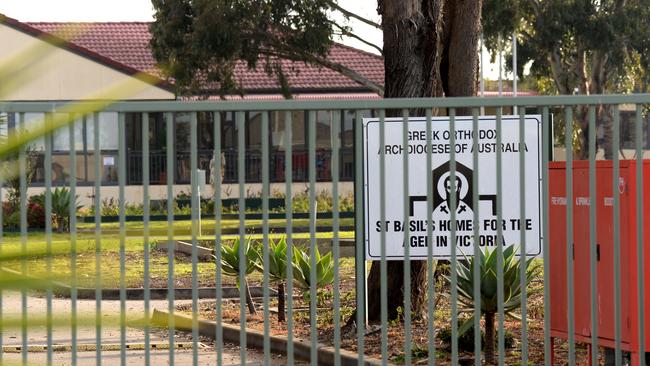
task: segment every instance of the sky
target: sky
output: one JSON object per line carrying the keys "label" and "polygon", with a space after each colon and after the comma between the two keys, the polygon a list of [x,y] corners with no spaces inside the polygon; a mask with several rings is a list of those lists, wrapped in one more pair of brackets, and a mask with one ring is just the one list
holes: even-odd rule
{"label": "sky", "polygon": [[[55,22],[76,21],[153,21],[153,8],[150,0],[13,0],[0,0],[0,13],[20,21],[28,21],[32,22],[41,21]],[[376,11],[377,0],[356,0],[352,1],[338,1],[342,6],[348,10],[379,23],[380,18]],[[349,20],[348,24],[356,34],[376,45],[382,47],[382,35],[381,31],[359,21]],[[345,44],[371,52],[378,53],[375,49],[351,38],[334,39]],[[497,65],[487,65],[485,72],[486,78],[497,79]],[[484,58],[486,63],[490,60],[484,50]],[[344,23],[346,22],[342,16],[338,16],[338,20]]]}

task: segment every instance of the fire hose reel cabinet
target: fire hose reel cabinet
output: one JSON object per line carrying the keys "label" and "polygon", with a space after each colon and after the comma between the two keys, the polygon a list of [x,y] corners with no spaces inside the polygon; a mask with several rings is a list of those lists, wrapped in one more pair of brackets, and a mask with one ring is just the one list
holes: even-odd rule
{"label": "fire hose reel cabinet", "polygon": [[[615,347],[615,273],[614,257],[615,249],[614,226],[614,215],[619,214],[620,232],[619,240],[620,246],[621,346],[624,351],[631,352],[633,365],[640,364],[637,353],[639,341],[638,298],[638,274],[644,277],[645,316],[645,350],[650,349],[650,161],[643,161],[643,197],[637,197],[636,160],[621,160],[619,176],[614,185],[612,161],[596,161],[596,192],[595,203],[591,200],[589,192],[589,161],[574,161],[572,170],[573,186],[573,195],[567,199],[566,188],[566,162],[553,162],[549,164],[549,242],[550,280],[551,337],[568,339],[568,288],[567,275],[569,258],[573,266],[574,334],[577,342],[590,343],[592,332],[596,330],[600,346],[611,348]],[[591,205],[595,205],[596,215],[596,237],[595,241],[597,284],[592,288],[590,274],[590,209]],[[643,267],[638,269],[637,234],[637,205],[642,205],[643,215]],[[567,210],[569,203],[573,208],[572,226],[573,230],[572,242],[567,241]],[[597,311],[596,317],[598,324],[594,327],[591,321],[591,301],[592,291],[596,291]],[[618,212],[614,212],[614,188],[619,194]]]}

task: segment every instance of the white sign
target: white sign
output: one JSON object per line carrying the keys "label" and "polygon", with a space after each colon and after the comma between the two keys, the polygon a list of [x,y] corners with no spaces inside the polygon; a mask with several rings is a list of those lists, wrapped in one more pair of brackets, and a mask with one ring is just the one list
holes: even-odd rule
{"label": "white sign", "polygon": [[115,161],[113,156],[108,156],[103,158],[103,165],[106,166],[113,166],[115,165]]}
{"label": "white sign", "polygon": [[[431,144],[427,145],[426,122],[425,118],[410,118],[408,124],[408,147],[403,147],[403,118],[385,118],[384,144],[380,146],[380,123],[378,118],[367,118],[363,120],[364,146],[364,192],[366,256],[368,260],[381,259],[381,235],[385,232],[386,258],[392,260],[404,260],[404,245],[409,245],[409,254],[412,259],[426,259],[431,245],[434,258],[451,258],[451,211],[455,210],[457,256],[472,255],[476,243],[482,248],[494,249],[499,244],[506,246],[521,244],[521,231],[525,231],[526,251],[529,256],[541,256],[542,225],[541,216],[541,117],[537,115],[525,116],[524,141],[519,141],[519,116],[502,116],[501,144],[497,146],[496,120],[495,116],[481,116],[478,122],[478,131],[474,131],[472,117],[455,117],[455,145],[451,146],[449,117],[434,117],[431,126]],[[496,152],[499,148],[502,153],[502,221],[497,221],[497,198]],[[382,221],[380,207],[380,150],[385,152],[385,216]],[[525,162],[525,215],[522,220],[520,209],[520,150],[524,150]],[[452,207],[450,188],[450,150],[455,149],[456,170],[455,189],[456,194],[455,207]],[[405,223],[404,156],[405,151],[408,155],[408,220]],[[427,222],[427,177],[432,174],[432,222]],[[473,178],[473,154],[474,136],[478,136],[478,181]],[[478,210],[479,238],[474,238],[474,210]],[[476,206],[473,200],[473,188],[476,184],[478,188],[479,198]],[[427,156],[431,151],[432,171],[427,171]],[[428,242],[427,231],[430,224],[433,241]],[[408,224],[409,237],[405,239],[405,228]],[[498,235],[498,226],[502,229],[501,241]]]}

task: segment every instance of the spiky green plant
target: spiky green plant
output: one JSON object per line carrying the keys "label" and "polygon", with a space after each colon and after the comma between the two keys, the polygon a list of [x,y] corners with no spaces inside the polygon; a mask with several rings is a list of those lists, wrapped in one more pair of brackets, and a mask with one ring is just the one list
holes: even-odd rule
{"label": "spiky green plant", "polygon": [[[72,199],[71,193],[69,189],[65,187],[57,187],[52,193],[52,213],[54,214],[57,225],[57,232],[60,233],[69,228],[70,212],[70,206]],[[75,204],[75,212],[82,207],[77,201],[78,195],[74,197]]]}
{"label": "spiky green plant", "polygon": [[251,314],[256,314],[256,310],[250,292],[247,281],[245,277],[254,271],[259,267],[259,252],[253,244],[250,238],[244,241],[243,255],[242,259],[246,260],[243,288],[240,283],[240,241],[237,237],[230,246],[222,243],[221,248],[221,266],[224,274],[230,276],[235,277],[237,286],[241,290],[245,291],[248,308]]}
{"label": "spiky green plant", "polygon": [[[285,322],[285,289],[284,287],[287,274],[287,247],[286,238],[282,237],[276,241],[270,240],[268,261],[263,263],[259,262],[258,271],[263,272],[266,267],[268,270],[270,281],[275,283],[277,287],[278,313],[278,322]],[[262,258],[261,253],[259,258]]]}
{"label": "spiky green plant", "polygon": [[305,295],[309,293],[311,281],[310,275],[312,270],[314,270],[316,274],[316,288],[320,288],[333,283],[334,275],[334,262],[331,251],[325,255],[323,257],[316,246],[314,252],[316,268],[312,269],[311,264],[311,259],[309,255],[308,250],[304,250],[296,247],[293,259],[293,272],[297,287],[301,289]]}
{"label": "spiky green plant", "polygon": [[[459,336],[472,326],[474,317],[475,304],[474,291],[474,268],[478,263],[480,276],[480,312],[485,321],[485,361],[490,364],[494,364],[495,330],[495,315],[498,311],[498,303],[497,295],[498,283],[497,279],[498,253],[496,249],[491,251],[486,248],[484,252],[480,250],[478,260],[474,257],[466,257],[464,261],[459,261],[457,267],[457,282],[458,298],[462,305],[461,311],[473,313],[471,317],[459,328]],[[521,265],[525,266],[526,277],[522,284],[527,287],[539,267],[533,263],[534,258],[522,261],[516,255],[515,245],[503,249],[503,288],[504,300],[503,304],[504,314],[513,317],[517,317],[512,313],[521,306],[522,296]]]}

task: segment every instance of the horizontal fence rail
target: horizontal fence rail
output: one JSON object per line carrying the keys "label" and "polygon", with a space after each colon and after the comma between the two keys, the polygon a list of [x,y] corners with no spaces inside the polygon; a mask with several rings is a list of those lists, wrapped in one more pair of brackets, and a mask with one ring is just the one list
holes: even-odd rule
{"label": "horizontal fence rail", "polygon": [[[649,214],[650,161],[643,158],[650,146],[650,94],[619,95],[242,102],[230,101],[0,102],[0,162],[0,362],[87,363],[89,351],[96,364],[133,362],[179,364],[388,364],[580,364],[647,365],[650,310],[645,301],[650,288]],[[115,141],[103,132],[98,112],[114,112],[117,123],[104,126]]]}

